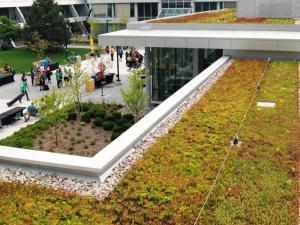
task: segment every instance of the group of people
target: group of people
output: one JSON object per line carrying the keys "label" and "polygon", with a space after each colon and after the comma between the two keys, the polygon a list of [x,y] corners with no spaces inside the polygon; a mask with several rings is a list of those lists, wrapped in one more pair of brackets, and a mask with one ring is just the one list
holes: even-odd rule
{"label": "group of people", "polygon": [[123,58],[124,52],[125,51],[126,66],[130,69],[129,70],[133,68],[140,68],[142,64],[144,58],[142,54],[140,53],[135,49],[128,49],[126,50],[122,47],[113,47],[106,46],[105,50],[108,55],[110,55],[111,59],[111,61],[114,61],[114,55],[116,51],[120,60],[124,59]]}
{"label": "group of people", "polygon": [[[39,67],[38,66],[35,70],[32,68],[30,73],[31,81],[32,86],[38,86],[40,87],[40,91],[45,90],[49,90],[49,88],[48,84],[51,84],[51,78],[53,74],[53,73],[50,68],[51,67],[48,67],[44,70]],[[69,83],[71,79],[70,80],[70,75],[69,73],[63,74],[62,70],[60,68],[55,71],[55,76],[57,83],[57,87],[60,88],[62,87],[63,81],[63,79],[65,83]]]}
{"label": "group of people", "polygon": [[132,48],[130,51],[125,53],[126,60],[126,64],[128,68],[129,66],[129,70],[133,68],[140,68],[143,61],[143,55],[136,50],[132,50]]}

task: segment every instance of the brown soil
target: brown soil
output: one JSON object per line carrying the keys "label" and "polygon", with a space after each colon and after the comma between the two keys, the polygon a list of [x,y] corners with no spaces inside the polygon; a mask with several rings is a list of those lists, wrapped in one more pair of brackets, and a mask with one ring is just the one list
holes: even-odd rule
{"label": "brown soil", "polygon": [[48,151],[52,152],[69,154],[73,155],[88,156],[93,156],[111,142],[112,131],[105,131],[100,127],[92,128],[92,123],[87,124],[83,126],[80,125],[80,121],[67,121],[57,125],[57,129],[58,145],[56,145],[55,136],[55,129],[53,126],[49,129],[44,131],[40,136],[35,139],[33,149],[44,151]]}

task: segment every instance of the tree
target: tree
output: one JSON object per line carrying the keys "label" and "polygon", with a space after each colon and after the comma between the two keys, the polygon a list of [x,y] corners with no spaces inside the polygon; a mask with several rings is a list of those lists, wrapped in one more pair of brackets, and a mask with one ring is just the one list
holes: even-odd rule
{"label": "tree", "polygon": [[5,46],[10,41],[10,39],[14,39],[21,35],[21,27],[14,21],[9,20],[6,16],[0,16],[0,41],[3,41]]}
{"label": "tree", "polygon": [[34,31],[32,36],[32,40],[28,43],[27,42],[27,47],[36,54],[37,60],[43,59],[42,58],[45,52],[48,47],[48,41],[41,39],[41,37],[38,32]]}
{"label": "tree", "polygon": [[[44,96],[34,100],[35,103],[37,107],[39,114],[44,118],[48,116],[48,119],[53,120],[54,127],[55,133],[55,141],[57,147],[58,145],[58,137],[57,126],[62,118],[60,114],[62,108],[69,104],[69,99],[67,98],[67,94],[64,92],[57,92],[57,88],[53,88],[51,92],[48,94]],[[51,115],[55,115],[52,118]]]}
{"label": "tree", "polygon": [[81,67],[81,65],[79,62],[75,62],[72,66],[68,68],[66,67],[64,68],[64,72],[68,74],[68,75],[71,79],[70,87],[68,91],[68,95],[70,99],[70,102],[74,104],[76,107],[78,115],[79,115],[82,110],[82,94],[85,88],[85,86],[86,82],[89,77]]}
{"label": "tree", "polygon": [[26,18],[27,23],[24,28],[25,36],[27,41],[33,40],[32,39],[34,32],[38,32],[42,39],[47,41],[49,46],[48,45],[48,50],[50,50],[62,48],[65,43],[70,43],[70,32],[68,28],[68,21],[65,20],[60,10],[60,6],[52,0],[35,0],[32,5]]}
{"label": "tree", "polygon": [[124,102],[129,109],[135,116],[135,122],[137,122],[138,121],[142,111],[144,110],[147,100],[148,96],[146,92],[144,92],[143,88],[145,84],[145,80],[141,78],[141,75],[144,74],[144,70],[132,70],[129,77],[128,78],[129,86],[127,89],[121,88],[120,91]]}

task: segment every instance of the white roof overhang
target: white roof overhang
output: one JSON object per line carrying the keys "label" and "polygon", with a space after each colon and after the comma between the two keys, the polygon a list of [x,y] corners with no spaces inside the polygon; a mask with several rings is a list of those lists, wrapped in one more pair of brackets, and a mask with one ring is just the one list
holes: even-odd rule
{"label": "white roof overhang", "polygon": [[117,46],[153,47],[182,48],[204,48],[221,49],[244,50],[260,50],[283,51],[300,51],[300,32],[296,31],[286,31],[272,30],[268,31],[260,30],[238,30],[234,29],[218,30],[206,29],[202,30],[172,29],[148,29],[129,29],[105,34],[99,35],[99,45],[102,46],[110,45]]}

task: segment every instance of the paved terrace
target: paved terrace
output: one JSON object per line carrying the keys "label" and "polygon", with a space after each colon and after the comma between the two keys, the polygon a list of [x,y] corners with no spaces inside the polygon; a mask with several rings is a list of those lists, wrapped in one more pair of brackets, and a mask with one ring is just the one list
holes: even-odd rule
{"label": "paved terrace", "polygon": [[[101,96],[101,88],[96,89],[92,92],[85,92],[83,98],[84,101],[89,101],[97,103],[103,103],[101,102],[112,103],[123,103],[119,90],[120,87],[127,87],[127,81],[128,73],[125,61],[125,56],[120,63],[120,78],[122,82],[122,86],[116,86],[116,83],[112,83],[104,86],[103,90],[104,96]],[[21,103],[17,102],[10,108],[5,104],[15,97],[20,93],[20,85],[21,75],[15,75],[15,82],[1,86],[0,87],[0,113],[8,110],[13,107],[20,106],[27,107],[32,102],[26,100],[26,96],[24,96]],[[0,129],[0,139],[4,138],[11,135],[19,129],[28,125],[35,122],[36,120],[35,118],[31,117],[30,121],[25,123],[23,119],[21,119],[12,124],[6,126]],[[27,80],[29,87],[28,93],[30,100],[44,95],[49,93],[49,91],[40,91],[39,86],[31,86],[31,80],[28,76]],[[117,68],[116,55],[110,69],[109,67],[106,72],[117,72]],[[52,77],[52,83],[48,84],[51,90],[56,84],[55,74]],[[90,76],[91,74],[90,64],[89,66],[85,60],[82,64],[85,64],[87,67],[86,71]],[[65,90],[69,87],[66,86],[58,90]],[[114,79],[116,81],[116,75]]]}

